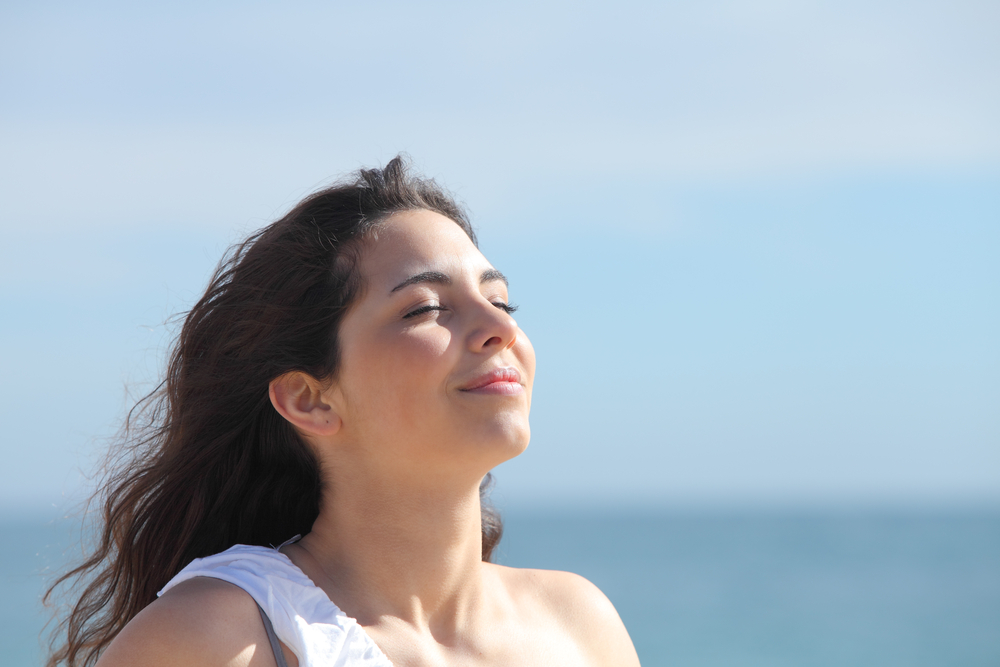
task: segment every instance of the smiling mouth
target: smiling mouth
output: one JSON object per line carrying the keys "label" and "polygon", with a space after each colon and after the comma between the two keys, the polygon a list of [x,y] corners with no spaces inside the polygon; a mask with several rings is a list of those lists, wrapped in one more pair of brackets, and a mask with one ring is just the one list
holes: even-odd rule
{"label": "smiling mouth", "polygon": [[468,393],[506,395],[517,395],[523,393],[524,388],[520,383],[520,373],[514,368],[508,367],[494,369],[478,377],[459,390]]}

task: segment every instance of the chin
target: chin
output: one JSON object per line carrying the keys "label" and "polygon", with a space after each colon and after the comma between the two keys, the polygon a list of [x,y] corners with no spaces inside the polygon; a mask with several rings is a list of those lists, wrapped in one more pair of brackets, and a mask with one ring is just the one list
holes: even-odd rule
{"label": "chin", "polygon": [[515,457],[524,452],[530,441],[530,428],[526,420],[510,420],[495,425],[495,429],[486,437],[482,441],[495,461],[491,463],[491,468]]}

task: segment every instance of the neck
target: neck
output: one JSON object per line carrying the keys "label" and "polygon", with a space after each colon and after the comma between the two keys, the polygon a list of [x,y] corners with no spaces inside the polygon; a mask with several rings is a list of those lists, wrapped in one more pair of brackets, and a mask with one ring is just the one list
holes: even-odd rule
{"label": "neck", "polygon": [[443,487],[414,489],[398,483],[389,484],[370,479],[330,479],[333,492],[324,494],[323,505],[311,532],[298,543],[300,565],[340,608],[364,626],[370,625],[389,615],[419,627],[462,625],[478,601],[481,588],[481,516],[478,484],[452,489]]}

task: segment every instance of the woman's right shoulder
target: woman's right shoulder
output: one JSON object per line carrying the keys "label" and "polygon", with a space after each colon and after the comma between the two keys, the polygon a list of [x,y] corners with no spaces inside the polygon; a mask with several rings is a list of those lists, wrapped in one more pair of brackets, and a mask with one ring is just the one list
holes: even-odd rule
{"label": "woman's right shoulder", "polygon": [[234,584],[208,577],[196,577],[177,584],[145,608],[128,623],[105,650],[98,663],[98,667],[274,667],[275,662],[256,603],[251,596]]}

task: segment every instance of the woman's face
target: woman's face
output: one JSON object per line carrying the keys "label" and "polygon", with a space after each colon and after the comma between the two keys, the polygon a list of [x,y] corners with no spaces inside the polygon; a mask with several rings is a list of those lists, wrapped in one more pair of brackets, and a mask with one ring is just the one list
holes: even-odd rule
{"label": "woman's face", "polygon": [[339,332],[340,368],[331,392],[342,422],[338,458],[346,454],[364,465],[403,475],[420,475],[426,480],[453,478],[457,472],[477,479],[497,464],[522,452],[529,440],[528,416],[535,363],[532,346],[509,312],[507,280],[484,257],[457,223],[435,212],[420,210],[393,214],[363,246],[358,267],[364,282],[363,292],[344,319]]}

